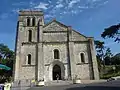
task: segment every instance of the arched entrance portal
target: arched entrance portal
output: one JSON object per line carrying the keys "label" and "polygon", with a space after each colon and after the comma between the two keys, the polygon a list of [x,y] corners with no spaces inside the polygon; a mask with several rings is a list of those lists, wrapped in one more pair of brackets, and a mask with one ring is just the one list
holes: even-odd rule
{"label": "arched entrance portal", "polygon": [[[48,69],[49,69],[49,78],[50,81],[58,79],[56,77],[57,72],[59,76],[60,81],[61,80],[64,80],[65,78],[65,67],[63,63],[57,60],[56,60],[52,62],[51,63]],[[47,78],[48,76],[48,75],[46,76]]]}
{"label": "arched entrance portal", "polygon": [[54,64],[53,71],[53,80],[57,80],[57,78],[58,76],[60,81],[61,79],[61,67],[60,66],[56,64],[55,66]]}

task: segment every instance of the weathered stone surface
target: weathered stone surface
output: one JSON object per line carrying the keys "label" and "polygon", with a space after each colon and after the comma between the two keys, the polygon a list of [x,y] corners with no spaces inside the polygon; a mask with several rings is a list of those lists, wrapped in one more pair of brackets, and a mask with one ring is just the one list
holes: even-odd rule
{"label": "weathered stone surface", "polygon": [[[70,28],[68,30],[68,27],[55,20],[54,20],[46,25],[44,25],[44,22],[43,15],[37,12],[33,13],[30,15],[29,16],[30,12],[26,11],[28,12],[23,11],[19,16],[18,30],[16,46],[16,58],[15,69],[15,73],[14,77],[15,81],[18,80],[23,80],[27,79],[31,80],[34,79],[39,80],[43,80],[47,82],[53,80],[53,68],[56,64],[60,66],[61,71],[61,79],[68,79],[69,77],[69,72],[71,75],[72,80],[77,74],[77,78],[84,79],[82,80],[87,80],[91,79],[91,75],[94,75],[94,79],[99,79],[99,75],[98,71],[96,58],[95,53],[94,45],[93,40],[94,42],[93,38],[89,38],[75,31]],[[36,19],[36,25],[34,26],[25,26],[27,25],[26,23],[27,17],[33,18],[33,15]],[[59,59],[54,59],[54,51],[56,48],[59,52]],[[32,41],[30,42],[28,42],[28,37],[29,35],[28,30],[32,30]],[[29,66],[27,63],[27,55],[30,54],[31,54],[31,63]],[[81,62],[81,58],[80,54],[83,53],[84,55],[85,60],[84,63]],[[38,26],[38,21],[40,21],[40,23]],[[91,40],[91,42],[88,41]],[[92,63],[92,64],[90,63],[91,61]],[[68,32],[69,30],[69,34]]]}
{"label": "weathered stone surface", "polygon": [[55,20],[53,20],[53,21],[49,23],[44,27],[43,31],[67,31],[67,27]]}
{"label": "weathered stone surface", "polygon": [[72,30],[72,41],[87,41],[87,37],[74,30]]}

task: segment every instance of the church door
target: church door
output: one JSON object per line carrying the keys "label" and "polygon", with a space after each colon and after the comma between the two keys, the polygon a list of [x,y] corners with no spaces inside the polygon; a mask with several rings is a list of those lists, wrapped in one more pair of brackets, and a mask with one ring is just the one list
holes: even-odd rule
{"label": "church door", "polygon": [[61,79],[61,69],[59,65],[55,65],[53,68],[53,80],[57,80],[58,77],[60,81]]}

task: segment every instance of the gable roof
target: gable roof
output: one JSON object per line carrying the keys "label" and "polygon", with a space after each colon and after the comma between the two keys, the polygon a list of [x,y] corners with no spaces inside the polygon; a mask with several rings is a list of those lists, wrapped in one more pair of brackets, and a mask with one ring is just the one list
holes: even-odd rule
{"label": "gable roof", "polygon": [[82,36],[86,38],[88,37],[84,35],[77,31],[72,29],[73,31]]}
{"label": "gable roof", "polygon": [[55,19],[53,19],[53,20],[43,26],[44,27],[45,27],[52,23],[53,22],[55,22],[61,26],[65,27],[65,28],[69,27],[65,25]]}
{"label": "gable roof", "polygon": [[[51,23],[55,22],[61,26],[67,28],[70,26],[64,25],[64,24],[60,22],[55,19],[54,19],[52,20],[43,26],[44,28],[51,24]],[[84,35],[77,31],[73,29],[71,30],[82,36],[86,38],[88,37]]]}

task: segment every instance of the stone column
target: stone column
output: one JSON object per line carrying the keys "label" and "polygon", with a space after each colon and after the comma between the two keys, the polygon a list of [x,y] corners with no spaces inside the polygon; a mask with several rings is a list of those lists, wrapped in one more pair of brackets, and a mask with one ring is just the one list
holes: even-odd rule
{"label": "stone column", "polygon": [[71,26],[68,26],[68,46],[67,44],[68,50],[68,74],[70,77],[70,79],[73,79],[74,71],[74,42],[70,42],[72,41],[72,30]]}
{"label": "stone column", "polygon": [[43,52],[43,44],[40,42],[38,45],[38,80],[43,80],[44,78],[44,65]]}
{"label": "stone column", "polygon": [[91,61],[92,59],[91,64],[91,69],[92,67],[91,71],[92,69],[93,79],[98,80],[99,78],[99,74],[97,61],[95,51],[94,43],[94,39],[93,38],[89,38],[89,46],[90,50],[89,48],[90,51]]}
{"label": "stone column", "polygon": [[41,24],[42,20],[41,18],[38,22],[38,27],[37,38],[36,51],[36,78],[39,82],[39,80],[43,80],[44,76],[44,67],[43,54],[43,41],[42,43],[43,39],[42,41],[43,33],[43,26],[42,22]]}
{"label": "stone column", "polygon": [[70,52],[69,50],[70,56],[70,63],[71,69],[70,67],[71,71],[71,79],[75,78],[74,77],[75,70],[76,66],[75,68],[74,55],[74,42],[69,42],[69,46]]}
{"label": "stone column", "polygon": [[18,21],[17,26],[16,38],[15,47],[15,62],[13,67],[14,71],[13,69],[14,73],[13,71],[14,79],[14,81],[19,80],[20,70],[20,57],[21,45],[20,32],[21,29],[22,31],[22,24],[23,26],[22,22]]}

